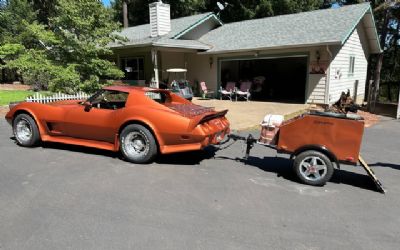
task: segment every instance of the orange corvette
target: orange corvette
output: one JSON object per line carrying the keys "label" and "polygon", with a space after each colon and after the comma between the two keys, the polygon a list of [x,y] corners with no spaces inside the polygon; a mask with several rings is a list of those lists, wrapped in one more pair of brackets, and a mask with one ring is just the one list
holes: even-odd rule
{"label": "orange corvette", "polygon": [[120,151],[127,160],[136,163],[144,163],[151,162],[158,153],[164,154],[195,150],[199,150],[211,144],[215,144],[222,140],[229,131],[229,122],[225,117],[227,110],[217,113],[214,109],[195,105],[181,97],[165,90],[126,86],[112,86],[101,89],[86,101],[71,100],[54,102],[45,104],[30,102],[22,102],[11,108],[5,118],[12,127],[18,145],[29,147],[37,145],[41,141],[46,141],[78,145],[114,151]]}

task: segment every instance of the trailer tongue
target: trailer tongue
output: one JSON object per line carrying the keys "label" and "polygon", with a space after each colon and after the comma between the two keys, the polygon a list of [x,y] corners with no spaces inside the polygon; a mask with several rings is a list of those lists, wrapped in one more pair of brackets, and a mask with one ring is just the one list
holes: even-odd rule
{"label": "trailer tongue", "polygon": [[359,162],[374,182],[380,192],[385,193],[383,186],[371,169],[360,156],[360,150],[364,128],[364,122],[361,116],[313,111],[315,112],[306,113],[284,122],[282,116],[270,115],[266,116],[261,124],[262,128],[260,138],[256,139],[251,136],[245,137],[230,134],[229,138],[235,140],[241,140],[245,141],[247,145],[245,159],[249,156],[251,150],[255,144],[266,146],[274,149],[281,153],[290,154],[294,161],[293,167],[298,177],[303,183],[318,186],[323,185],[333,176],[334,166],[340,169],[340,163],[355,165]]}

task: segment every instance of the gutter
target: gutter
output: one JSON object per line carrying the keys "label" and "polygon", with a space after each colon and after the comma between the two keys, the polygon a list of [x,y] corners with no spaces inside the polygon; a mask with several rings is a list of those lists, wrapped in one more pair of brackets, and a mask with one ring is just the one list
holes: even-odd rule
{"label": "gutter", "polygon": [[[331,41],[329,42],[318,43],[304,44],[288,45],[278,46],[266,47],[252,48],[248,48],[232,50],[223,50],[199,52],[198,54],[205,54],[203,55],[212,54],[216,54],[235,53],[239,53],[252,52],[259,51],[274,50],[279,49],[296,48],[309,47],[331,45],[341,45],[341,41]],[[200,42],[204,43],[206,42],[202,41]]]}

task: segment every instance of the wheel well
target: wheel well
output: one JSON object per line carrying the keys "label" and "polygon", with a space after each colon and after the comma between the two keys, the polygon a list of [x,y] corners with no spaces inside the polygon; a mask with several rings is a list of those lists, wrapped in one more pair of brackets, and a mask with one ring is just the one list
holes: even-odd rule
{"label": "wheel well", "polygon": [[17,110],[14,114],[13,119],[12,117],[12,122],[14,122],[14,120],[18,115],[23,114],[29,115],[33,120],[37,123],[37,122],[34,116],[29,112],[25,110]]}
{"label": "wheel well", "polygon": [[158,151],[160,150],[160,146],[158,140],[158,139],[153,130],[149,125],[141,121],[137,120],[132,120],[125,122],[119,129],[118,131],[118,135],[120,135],[123,129],[127,126],[133,124],[141,125],[148,129],[153,136],[155,140],[158,150]]}

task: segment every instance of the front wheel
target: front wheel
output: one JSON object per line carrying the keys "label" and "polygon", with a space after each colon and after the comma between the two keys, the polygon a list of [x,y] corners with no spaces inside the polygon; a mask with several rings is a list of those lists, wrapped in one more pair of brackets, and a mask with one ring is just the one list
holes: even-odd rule
{"label": "front wheel", "polygon": [[120,137],[120,148],[121,152],[125,159],[133,163],[149,163],[154,159],[157,154],[157,145],[154,137],[152,133],[145,127],[141,125],[136,124],[132,124],[125,127],[122,131]]}
{"label": "front wheel", "polygon": [[332,163],[328,157],[324,154],[320,152],[311,150],[300,153],[295,159],[293,167],[295,172],[298,177],[303,183],[315,186],[320,186],[324,185],[328,181],[329,181],[333,174],[334,169]]}
{"label": "front wheel", "polygon": [[38,127],[36,123],[32,117],[30,115],[26,114],[20,114],[15,117],[15,118],[13,122],[13,132],[16,140],[19,145],[26,147],[32,147],[38,144],[40,140],[40,135]]}

